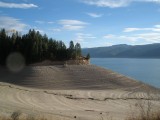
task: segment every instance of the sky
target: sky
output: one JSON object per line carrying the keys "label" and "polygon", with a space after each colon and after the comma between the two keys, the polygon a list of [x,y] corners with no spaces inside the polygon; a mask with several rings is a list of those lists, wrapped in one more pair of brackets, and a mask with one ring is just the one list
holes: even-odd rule
{"label": "sky", "polygon": [[50,39],[51,38],[64,41],[68,45],[72,39],[75,43],[79,42],[82,48],[86,48],[115,45],[119,44],[138,45],[157,43],[160,43],[160,0],[0,0],[0,29],[5,28],[8,32],[15,30],[23,34],[27,33],[29,29],[33,29],[47,35]]}

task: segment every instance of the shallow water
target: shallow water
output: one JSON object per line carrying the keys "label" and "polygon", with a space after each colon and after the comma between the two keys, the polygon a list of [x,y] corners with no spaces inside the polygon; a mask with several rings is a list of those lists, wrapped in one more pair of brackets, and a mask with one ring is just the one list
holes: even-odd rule
{"label": "shallow water", "polygon": [[118,58],[91,58],[91,64],[94,64],[105,68],[110,69],[113,71],[120,73],[133,78],[140,81],[147,83],[156,87],[160,88],[160,59],[142,59]]}

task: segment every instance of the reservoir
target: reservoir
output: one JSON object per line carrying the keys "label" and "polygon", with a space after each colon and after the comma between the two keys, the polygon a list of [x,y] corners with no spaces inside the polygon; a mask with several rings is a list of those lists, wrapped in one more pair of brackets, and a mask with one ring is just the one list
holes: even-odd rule
{"label": "reservoir", "polygon": [[92,64],[117,72],[124,75],[135,79],[151,85],[156,87],[160,88],[160,59],[142,59],[124,58],[91,58],[91,64]]}

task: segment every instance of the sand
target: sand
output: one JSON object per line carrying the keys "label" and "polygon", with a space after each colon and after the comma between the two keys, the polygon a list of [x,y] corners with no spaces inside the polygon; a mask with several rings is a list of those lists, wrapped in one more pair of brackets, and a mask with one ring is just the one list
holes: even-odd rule
{"label": "sand", "polygon": [[24,68],[21,72],[17,73],[13,73],[8,70],[4,68],[0,68],[0,114],[6,115],[10,115],[14,111],[20,110],[22,113],[34,115],[40,115],[48,117],[48,119],[59,120],[70,120],[74,119],[83,120],[98,120],[105,119],[122,120],[129,116],[132,112],[137,110],[136,107],[137,103],[149,101],[152,103],[152,108],[156,110],[160,108],[160,90],[158,89],[125,76],[93,65],[70,65],[65,67],[60,65],[58,66],[28,66]]}

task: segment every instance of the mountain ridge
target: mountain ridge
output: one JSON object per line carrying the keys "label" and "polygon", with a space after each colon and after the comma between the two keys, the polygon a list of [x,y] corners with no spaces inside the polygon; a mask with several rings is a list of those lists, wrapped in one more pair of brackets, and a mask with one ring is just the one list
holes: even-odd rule
{"label": "mountain ridge", "polygon": [[89,53],[92,58],[160,58],[160,43],[153,43],[155,44],[138,45],[132,45],[122,44],[116,45],[105,47],[101,47],[87,48],[83,48],[82,50],[82,54],[85,55]]}

